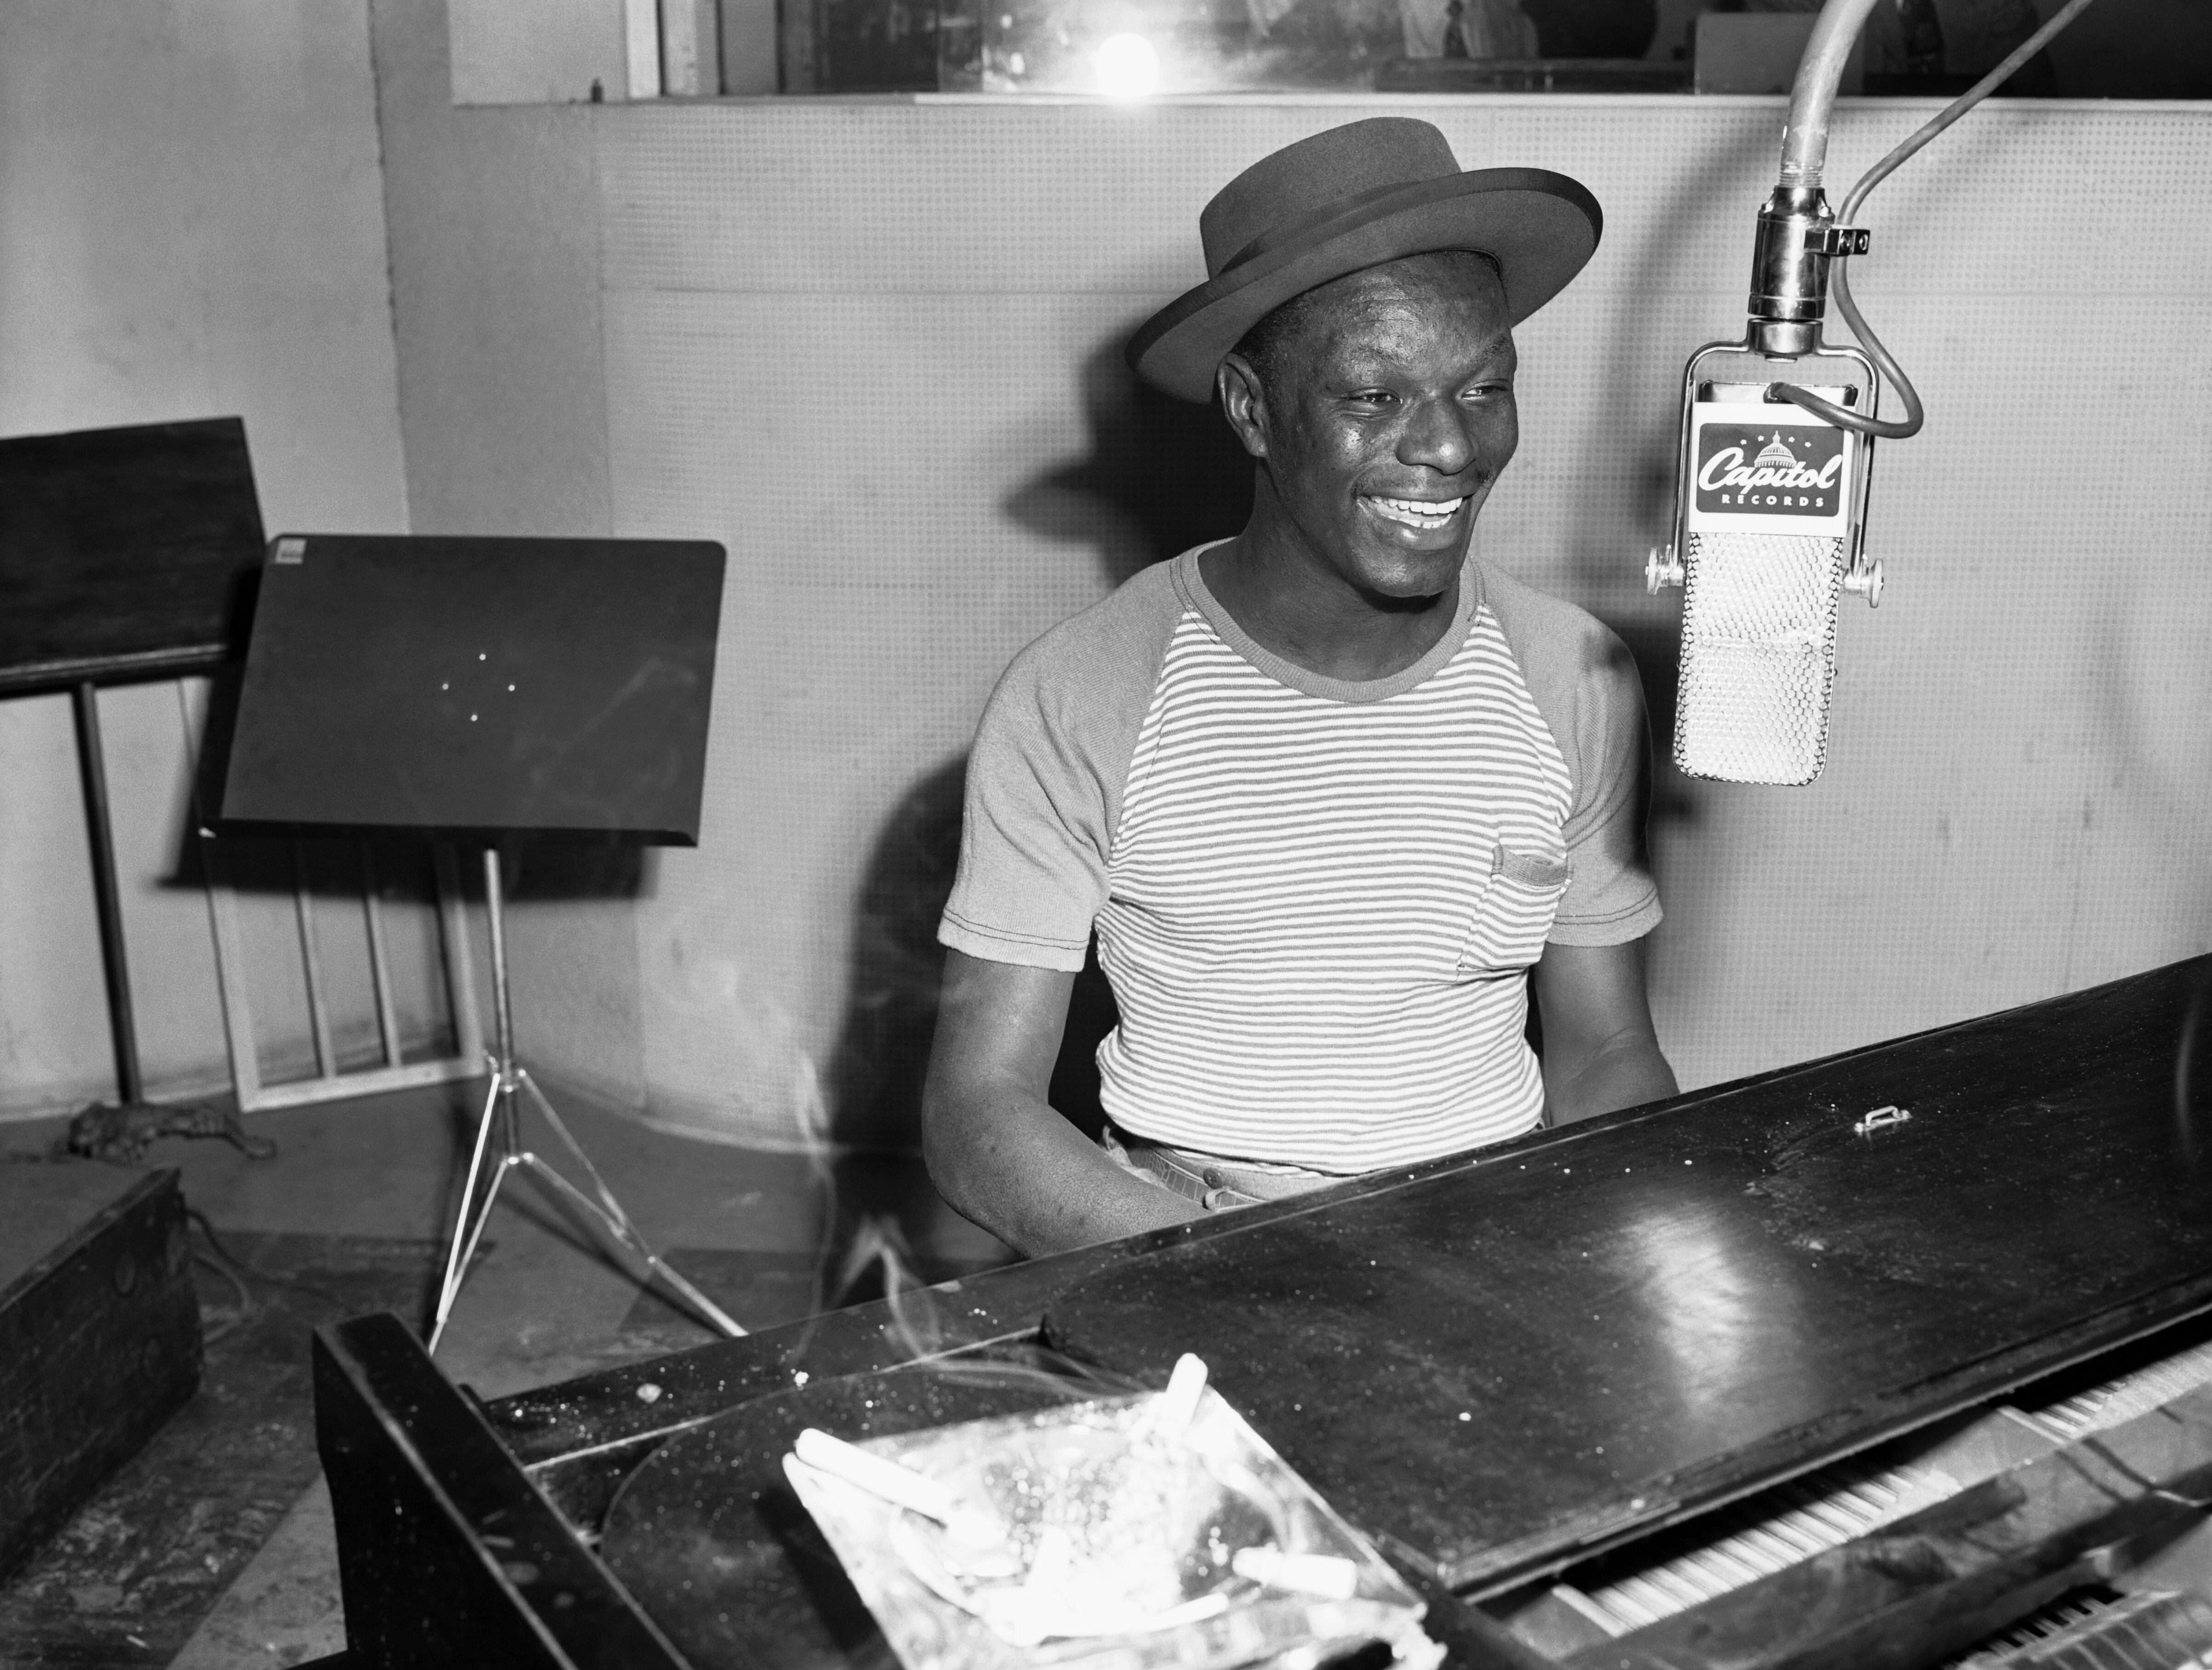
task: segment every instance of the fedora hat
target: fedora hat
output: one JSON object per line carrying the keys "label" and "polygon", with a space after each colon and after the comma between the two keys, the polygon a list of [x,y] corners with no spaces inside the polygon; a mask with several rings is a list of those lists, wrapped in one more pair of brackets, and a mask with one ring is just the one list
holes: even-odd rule
{"label": "fedora hat", "polygon": [[1552,299],[1586,264],[1600,240],[1603,214],[1590,191],[1566,175],[1530,167],[1462,171],[1443,133],[1428,121],[1381,116],[1340,125],[1283,148],[1248,168],[1212,198],[1200,217],[1208,279],[1162,309],[1135,332],[1126,350],[1131,367],[1154,386],[1193,402],[1209,400],[1222,357],[1265,315],[1297,295],[1346,274],[1413,254],[1461,250],[1481,252],[1498,263],[1512,322],[1516,325]]}

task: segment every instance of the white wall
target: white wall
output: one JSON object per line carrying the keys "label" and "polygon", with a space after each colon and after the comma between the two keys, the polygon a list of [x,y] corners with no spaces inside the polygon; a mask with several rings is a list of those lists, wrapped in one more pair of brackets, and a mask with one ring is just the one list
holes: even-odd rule
{"label": "white wall", "polygon": [[[1631,638],[1656,689],[1668,684],[1677,604],[1643,595],[1641,553],[1662,527],[1680,363],[1699,342],[1739,332],[1752,212],[1771,180],[1778,101],[1579,99],[1261,101],[1127,109],[1041,104],[836,102],[454,112],[440,109],[434,0],[377,0],[406,430],[416,525],[718,537],[732,550],[702,846],[660,858],[635,906],[545,905],[543,950],[568,969],[554,1049],[637,1085],[660,1115],[762,1140],[791,1139],[848,1083],[851,1047],[927,1004],[929,969],[902,914],[943,870],[942,780],[1006,657],[1157,549],[1145,495],[1163,416],[1127,392],[1113,356],[1127,327],[1198,276],[1194,215],[1211,191],[1264,151],[1324,125],[1387,107],[1438,120],[1466,162],[1550,165],[1587,180],[1607,207],[1607,240],[1586,277],[1523,332],[1523,446],[1481,533],[1495,559],[1597,610]],[[2200,579],[2208,462],[2202,334],[2145,327],[2203,310],[2212,239],[2161,195],[2212,166],[2212,112],[2201,106],[2010,105],[1982,112],[1876,196],[1859,289],[1930,400],[1929,432],[1880,454],[1871,535],[1893,583],[1880,614],[1847,605],[1831,770],[1809,791],[1693,785],[1662,767],[1656,842],[1670,916],[1656,941],[1659,1020],[1686,1083],[1706,1083],[2107,979],[2212,945],[2211,590]],[[1924,118],[1925,107],[1868,103],[1841,112],[1834,166],[1849,172]]]}
{"label": "white wall", "polygon": [[[400,405],[408,437],[406,484],[410,531],[422,534],[603,535],[610,532],[605,391],[599,282],[600,232],[588,106],[454,107],[443,8],[438,0],[374,0],[372,14],[392,276]],[[596,889],[569,876],[566,898],[548,902],[526,877],[508,911],[519,1045],[537,1069],[621,1108],[646,1102],[634,906],[623,890]]]}
{"label": "white wall", "polygon": [[[0,434],[20,434],[241,413],[269,526],[402,531],[405,508],[373,91],[364,0],[11,0],[0,13]],[[65,698],[0,701],[0,1115],[60,1110],[112,1090],[112,1063],[78,781]],[[193,889],[166,885],[185,823],[184,730],[173,683],[116,689],[101,697],[140,1038],[149,1084],[156,1091],[210,1088],[228,1078],[206,904]],[[279,1052],[299,1035],[299,1000],[283,978],[284,923],[251,920],[265,980],[263,1015]]]}

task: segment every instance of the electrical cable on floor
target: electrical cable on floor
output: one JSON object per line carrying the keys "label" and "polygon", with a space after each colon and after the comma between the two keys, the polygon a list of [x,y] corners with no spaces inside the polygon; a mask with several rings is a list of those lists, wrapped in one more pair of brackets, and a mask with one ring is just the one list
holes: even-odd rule
{"label": "electrical cable on floor", "polygon": [[[227,1315],[204,1305],[201,1309],[203,1346],[211,1345],[227,1337],[246,1321],[255,1308],[252,1297],[240,1276],[220,1260],[204,1252],[194,1251],[194,1260],[211,1270],[230,1284],[239,1298],[236,1311]],[[211,1327],[209,1320],[211,1315],[216,1319]]]}
{"label": "electrical cable on floor", "polygon": [[204,1236],[216,1258],[226,1266],[226,1274],[235,1282],[241,1276],[276,1286],[283,1287],[324,1300],[341,1310],[347,1309],[348,1303],[343,1297],[325,1288],[295,1277],[287,1277],[260,1271],[242,1260],[223,1242],[207,1218],[198,1209],[186,1205],[186,1215]]}
{"label": "electrical cable on floor", "polygon": [[[1774,393],[1844,428],[1879,438],[1904,439],[1918,433],[1925,419],[1923,404],[1898,362],[1869,326],[1850,295],[1848,278],[1849,258],[1838,260],[1832,268],[1832,293],[1840,313],[1881,373],[1894,386],[1907,411],[1904,419],[1885,420],[1851,411],[1795,385],[1774,384]],[[1877,161],[1850,189],[1837,214],[1836,225],[1850,226],[1867,196],[1893,172],[2001,86],[2094,1],[2071,0],[1975,84]]]}

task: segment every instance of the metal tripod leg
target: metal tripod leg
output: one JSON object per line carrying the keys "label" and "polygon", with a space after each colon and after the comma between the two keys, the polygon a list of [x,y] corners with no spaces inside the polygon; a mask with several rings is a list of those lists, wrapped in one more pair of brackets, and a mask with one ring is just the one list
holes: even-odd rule
{"label": "metal tripod leg", "polygon": [[[468,1234],[466,1247],[459,1260],[459,1272],[449,1293],[441,1296],[440,1309],[427,1349],[434,1351],[473,1258],[501,1187],[507,1175],[530,1157],[525,1156],[503,1156],[495,1164],[479,1212]],[[462,1226],[457,1224],[457,1237]]]}
{"label": "metal tripod leg", "polygon": [[512,1164],[511,1151],[503,1144],[479,1211],[477,1206],[477,1187],[491,1133],[500,1114],[502,1090],[511,1090],[494,1062],[464,1191],[456,1217],[428,1349],[434,1352],[447,1323],[502,1181]]}
{"label": "metal tripod leg", "polygon": [[561,1140],[585,1170],[601,1203],[597,1208],[555,1170],[526,1151],[520,1157],[559,1186],[585,1208],[593,1211],[614,1237],[647,1264],[648,1269],[691,1306],[701,1317],[728,1338],[744,1337],[747,1331],[655,1253],[629,1218],[586,1154],[526,1070],[517,1068],[518,1079]]}
{"label": "metal tripod leg", "polygon": [[588,1157],[526,1069],[517,1068],[517,1078],[559,1139],[585,1170],[599,1198],[599,1206],[594,1209],[625,1240],[643,1247],[641,1237]]}
{"label": "metal tripod leg", "polygon": [[531,1169],[532,1173],[604,1225],[616,1241],[637,1255],[648,1266],[648,1279],[656,1275],[711,1326],[730,1338],[744,1337],[746,1331],[699,1290],[653,1253],[635,1230],[613,1218],[538,1155],[525,1150],[513,1163]]}

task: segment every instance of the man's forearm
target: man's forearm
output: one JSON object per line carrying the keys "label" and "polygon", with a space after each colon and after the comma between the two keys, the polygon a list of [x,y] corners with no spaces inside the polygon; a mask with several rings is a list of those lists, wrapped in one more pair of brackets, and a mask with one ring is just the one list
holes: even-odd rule
{"label": "man's forearm", "polygon": [[1657,1044],[1649,1034],[1632,1033],[1611,1040],[1566,1072],[1546,1072],[1547,1123],[1555,1126],[1669,1097],[1678,1093],[1678,1084]]}
{"label": "man's forearm", "polygon": [[1201,1207],[1125,1170],[1042,1100],[1012,1086],[1000,1085],[958,1097],[934,1090],[925,1109],[925,1153],[933,1182],[954,1208],[1027,1256],[1037,1256],[1164,1227],[1205,1215]]}

